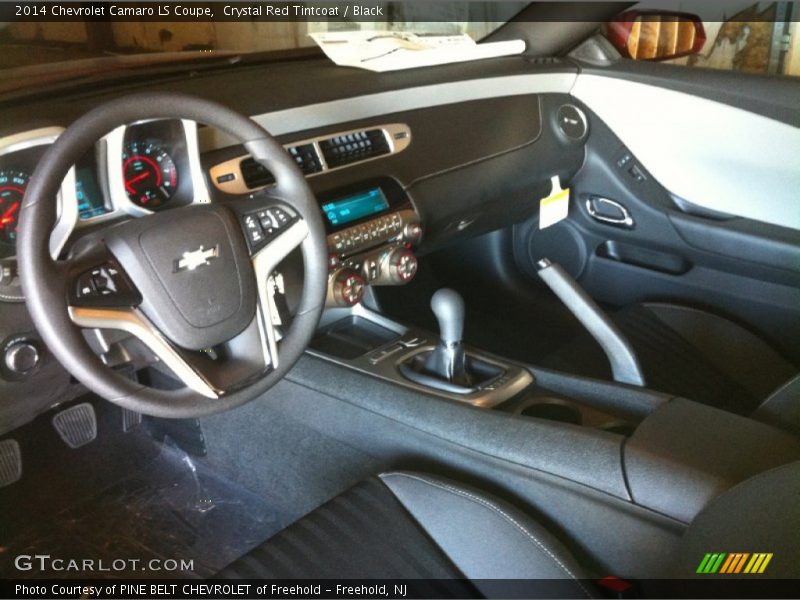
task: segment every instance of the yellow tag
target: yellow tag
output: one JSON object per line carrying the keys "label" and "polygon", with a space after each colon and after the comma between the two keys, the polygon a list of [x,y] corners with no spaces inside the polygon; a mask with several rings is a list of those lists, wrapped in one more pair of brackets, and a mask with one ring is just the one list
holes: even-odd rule
{"label": "yellow tag", "polygon": [[550,195],[540,200],[539,223],[539,229],[543,229],[552,225],[568,217],[569,203],[569,188],[561,189],[560,180],[558,176],[553,176],[551,179],[552,187]]}

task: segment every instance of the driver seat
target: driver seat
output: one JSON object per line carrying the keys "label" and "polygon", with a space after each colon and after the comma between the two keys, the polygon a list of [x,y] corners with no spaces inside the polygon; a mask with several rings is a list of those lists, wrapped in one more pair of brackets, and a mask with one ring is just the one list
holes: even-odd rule
{"label": "driver seat", "polygon": [[[486,493],[433,475],[408,472],[389,472],[362,482],[307,515],[220,572],[217,579],[416,579],[415,584],[431,585],[430,595],[437,597],[508,597],[508,580],[514,580],[515,597],[591,597],[601,594],[567,548],[540,524],[512,506]],[[664,565],[664,577],[684,580],[697,576],[705,552],[770,552],[774,554],[763,577],[800,578],[800,545],[796,545],[794,532],[800,529],[800,460],[760,474],[724,492],[703,511],[687,529],[674,564]],[[442,589],[442,580],[456,580]]]}

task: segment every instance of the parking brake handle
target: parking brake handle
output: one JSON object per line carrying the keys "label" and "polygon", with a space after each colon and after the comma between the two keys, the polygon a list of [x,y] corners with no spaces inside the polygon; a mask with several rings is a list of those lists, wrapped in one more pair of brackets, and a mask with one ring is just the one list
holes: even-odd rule
{"label": "parking brake handle", "polygon": [[645,386],[645,379],[633,348],[620,330],[592,299],[562,267],[546,258],[537,261],[539,269],[538,275],[582,324],[602,348],[610,363],[614,381],[640,386]]}

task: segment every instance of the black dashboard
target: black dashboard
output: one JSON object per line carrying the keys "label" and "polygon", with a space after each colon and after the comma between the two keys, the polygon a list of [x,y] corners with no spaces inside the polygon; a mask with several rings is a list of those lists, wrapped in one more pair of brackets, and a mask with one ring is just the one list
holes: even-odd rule
{"label": "black dashboard", "polygon": [[[317,198],[327,227],[330,271],[328,306],[348,306],[358,302],[369,285],[403,285],[415,276],[418,257],[441,246],[522,221],[538,211],[538,199],[548,193],[552,175],[568,180],[583,164],[585,135],[577,139],[560,133],[556,116],[560,107],[575,100],[567,94],[576,71],[568,64],[538,64],[516,57],[384,75],[341,69],[320,60],[187,75],[185,79],[120,86],[75,94],[72,103],[44,98],[0,105],[6,127],[0,138],[0,350],[21,340],[37,343],[22,298],[14,256],[19,205],[29,179],[47,146],[78,116],[103,101],[131,91],[177,89],[226,103],[250,116],[275,135],[305,175]],[[197,203],[222,203],[230,199],[269,193],[273,176],[223,133],[187,120],[157,120],[131,124],[108,133],[70,172],[61,187],[59,219],[50,242],[53,256],[67,251],[77,238],[93,235],[117,221]],[[79,389],[41,347],[42,367],[22,378],[0,371],[0,394],[27,397],[28,406],[19,407],[20,413],[38,410],[69,389]],[[268,236],[273,215],[262,215],[253,228]],[[41,380],[50,376],[52,394],[41,394]],[[319,86],[308,86],[308,81],[326,82]]]}

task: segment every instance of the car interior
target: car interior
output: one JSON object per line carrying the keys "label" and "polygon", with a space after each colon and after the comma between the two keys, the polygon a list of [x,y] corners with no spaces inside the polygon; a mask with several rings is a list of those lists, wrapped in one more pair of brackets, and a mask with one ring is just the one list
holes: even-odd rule
{"label": "car interior", "polygon": [[696,592],[761,594],[758,584],[800,578],[800,133],[800,79],[637,60],[620,52],[606,26],[632,5],[587,2],[585,18],[553,23],[551,3],[533,3],[486,37],[487,42],[524,39],[527,50],[518,55],[381,73],[335,65],[315,47],[233,60],[226,56],[124,70],[111,77],[83,77],[0,99],[0,572],[4,579],[84,576],[51,566],[25,570],[14,556],[192,559],[190,567],[158,572],[129,564],[102,577],[250,579],[404,579],[428,582],[418,597],[692,597]]}

